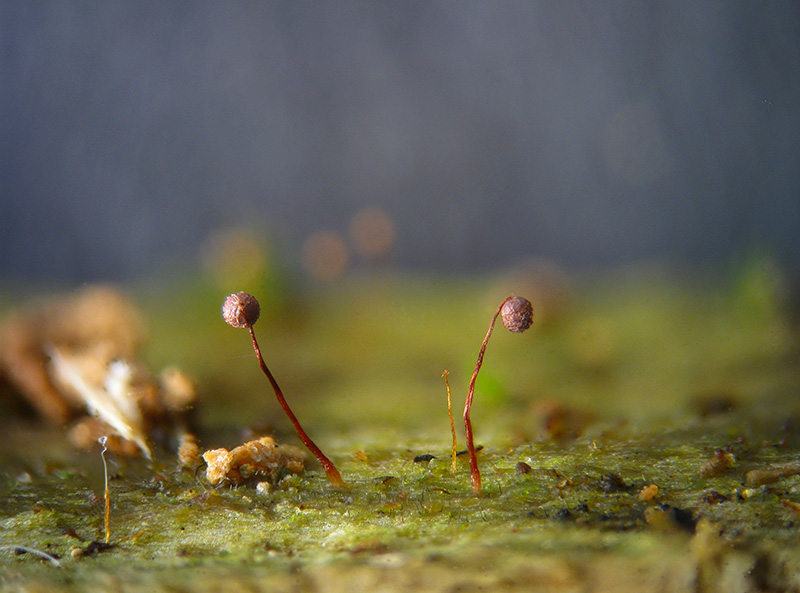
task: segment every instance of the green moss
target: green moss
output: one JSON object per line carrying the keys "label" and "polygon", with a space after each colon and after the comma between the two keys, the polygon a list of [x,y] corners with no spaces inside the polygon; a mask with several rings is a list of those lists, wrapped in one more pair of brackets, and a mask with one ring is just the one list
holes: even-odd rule
{"label": "green moss", "polygon": [[[762,307],[756,323],[727,288],[681,282],[668,275],[581,284],[560,319],[521,337],[497,331],[487,351],[484,370],[494,396],[487,398],[478,385],[473,415],[485,488],[479,497],[471,492],[466,458],[461,457],[456,475],[450,471],[450,437],[442,370],[449,368],[455,410],[459,410],[483,334],[496,304],[472,287],[491,283],[478,279],[364,278],[297,296],[303,307],[269,314],[256,328],[269,365],[308,431],[337,464],[349,487],[333,489],[319,468],[285,478],[266,494],[249,487],[213,489],[164,454],[155,465],[112,459],[112,549],[74,559],[70,550],[104,538],[100,455],[70,453],[60,432],[7,420],[0,545],[34,547],[63,558],[58,570],[31,556],[6,553],[0,569],[3,585],[88,590],[126,582],[126,590],[202,590],[259,588],[265,590],[441,590],[475,587],[514,591],[540,584],[547,590],[651,588],[668,581],[674,590],[697,589],[697,576],[716,569],[705,556],[724,558],[725,578],[746,587],[794,588],[790,570],[800,563],[795,534],[798,516],[781,501],[800,502],[800,477],[756,488],[743,485],[747,469],[795,460],[800,444],[796,429],[798,375],[796,331],[778,303]],[[150,359],[155,367],[178,361],[199,378],[202,394],[196,421],[207,446],[240,444],[237,428],[259,423],[273,425],[280,440],[296,443],[254,361],[246,334],[230,329],[219,318],[219,306],[210,291],[193,301],[187,293],[153,295],[144,302],[153,322]],[[534,404],[551,399],[592,418],[576,438],[557,443],[547,438]],[[661,504],[711,522],[721,535],[713,554],[698,552],[691,523],[646,521],[645,513]],[[703,477],[700,469],[720,447],[733,454],[735,465],[717,477]],[[731,404],[725,411],[702,412],[701,399],[709,394]],[[659,486],[656,501],[640,501],[639,492],[651,483]],[[192,306],[166,310],[162,304],[188,301]],[[413,461],[421,453],[435,456],[428,462]],[[531,467],[527,474],[516,471],[519,461]]]}

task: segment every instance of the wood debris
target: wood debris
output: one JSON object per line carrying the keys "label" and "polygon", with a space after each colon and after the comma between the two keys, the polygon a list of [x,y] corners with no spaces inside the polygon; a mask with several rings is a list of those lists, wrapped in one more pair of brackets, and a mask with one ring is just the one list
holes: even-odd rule
{"label": "wood debris", "polygon": [[638,495],[639,500],[646,502],[654,502],[658,494],[659,489],[657,485],[653,484],[649,484],[642,488]]}
{"label": "wood debris", "polygon": [[200,445],[195,435],[189,432],[182,432],[179,437],[179,443],[177,455],[180,466],[184,468],[195,468],[200,462]]}
{"label": "wood debris", "polygon": [[722,476],[731,468],[735,465],[736,460],[734,455],[721,449],[717,449],[711,459],[703,463],[699,469],[700,475],[705,478]]}
{"label": "wood debris", "polygon": [[252,478],[258,478],[260,482],[265,478],[275,481],[285,469],[293,473],[301,473],[304,469],[305,451],[290,445],[279,445],[269,436],[247,442],[231,450],[221,448],[207,451],[202,455],[207,465],[206,475],[209,482],[215,485],[225,481],[237,485],[241,484]]}
{"label": "wood debris", "polygon": [[49,370],[50,357],[47,349],[54,348],[76,353],[92,350],[109,361],[115,358],[132,359],[143,338],[142,323],[134,307],[121,293],[109,286],[96,285],[70,296],[55,297],[24,305],[5,319],[0,330],[0,366],[10,381],[40,414],[56,424],[63,424],[83,411],[82,402],[60,391],[52,382]]}
{"label": "wood debris", "polygon": [[800,463],[788,463],[790,464],[772,466],[765,469],[755,469],[748,472],[745,477],[745,481],[748,486],[761,486],[767,484],[773,483],[785,477],[800,475]]}
{"label": "wood debris", "polygon": [[64,354],[53,347],[50,351],[53,378],[63,391],[72,390],[76,396],[82,398],[89,412],[96,417],[104,421],[122,437],[135,443],[147,457],[151,457],[151,451],[146,438],[144,420],[141,409],[136,399],[133,381],[133,370],[130,364],[121,360],[110,361],[106,369],[106,374],[101,383],[97,384],[93,383],[81,363],[80,358]]}
{"label": "wood debris", "polygon": [[795,515],[800,516],[800,505],[792,501],[785,499],[780,500],[780,502],[784,507],[792,511]]}
{"label": "wood debris", "polygon": [[94,285],[72,295],[58,296],[25,305],[7,317],[0,326],[0,371],[14,388],[45,418],[58,425],[74,422],[68,434],[74,445],[87,448],[95,446],[99,436],[108,435],[108,449],[116,454],[152,456],[150,439],[155,432],[167,436],[185,430],[185,415],[195,399],[194,385],[183,373],[174,368],[165,370],[156,382],[136,356],[145,336],[140,313],[124,295],[109,285]]}

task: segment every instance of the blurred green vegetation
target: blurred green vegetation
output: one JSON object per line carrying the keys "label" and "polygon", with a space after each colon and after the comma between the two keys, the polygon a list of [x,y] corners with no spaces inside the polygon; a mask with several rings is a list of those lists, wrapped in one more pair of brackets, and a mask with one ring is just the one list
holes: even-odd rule
{"label": "blurred green vegetation", "polygon": [[[532,330],[518,336],[502,330],[494,332],[476,388],[476,430],[508,432],[522,426],[532,402],[551,398],[605,418],[681,420],[691,400],[704,393],[725,392],[738,401],[781,395],[780,391],[796,385],[796,336],[777,289],[763,287],[763,278],[747,269],[729,278],[680,275],[659,268],[648,270],[622,270],[599,277],[567,280],[556,295],[530,294],[538,314]],[[354,434],[390,431],[407,434],[439,435],[443,444],[450,440],[442,372],[449,369],[455,407],[461,406],[479,347],[497,304],[508,294],[522,294],[532,280],[508,274],[495,277],[427,277],[386,273],[351,277],[334,284],[277,288],[267,281],[250,289],[262,302],[262,316],[255,327],[265,358],[299,416],[317,431],[348,443]],[[145,355],[155,369],[175,363],[197,378],[202,394],[198,412],[201,426],[242,425],[259,419],[291,433],[254,359],[247,332],[226,327],[218,311],[227,291],[194,281],[145,294],[139,298],[150,319],[150,340]]]}

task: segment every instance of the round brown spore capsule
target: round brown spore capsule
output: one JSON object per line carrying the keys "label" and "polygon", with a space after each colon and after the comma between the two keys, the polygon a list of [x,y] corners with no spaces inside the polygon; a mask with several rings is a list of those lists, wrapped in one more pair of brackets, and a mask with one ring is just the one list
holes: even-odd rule
{"label": "round brown spore capsule", "polygon": [[260,306],[256,298],[251,294],[244,292],[240,292],[229,295],[226,299],[222,307],[222,314],[225,321],[234,328],[248,328],[255,324],[260,314]]}
{"label": "round brown spore capsule", "polygon": [[506,300],[501,309],[501,316],[503,324],[508,330],[518,333],[523,332],[532,325],[534,316],[532,304],[528,300],[523,297],[514,296]]}

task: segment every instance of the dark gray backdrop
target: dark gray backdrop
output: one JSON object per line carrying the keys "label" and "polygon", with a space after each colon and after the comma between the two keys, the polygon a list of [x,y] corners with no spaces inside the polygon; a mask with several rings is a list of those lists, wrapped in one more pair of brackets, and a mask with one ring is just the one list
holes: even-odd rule
{"label": "dark gray backdrop", "polygon": [[755,249],[767,249],[796,272],[800,267],[796,234],[800,224],[800,7],[793,1],[557,2],[179,2],[138,0],[127,2],[0,1],[2,46],[1,98],[0,277],[82,279],[134,277],[193,254],[212,229],[241,224],[264,233],[287,261],[297,261],[303,240],[314,231],[330,228],[345,232],[352,215],[365,206],[379,206],[393,218],[398,233],[391,260],[399,266],[460,270],[502,265],[528,255],[551,256],[565,263],[590,265],[657,258],[700,263],[723,263]]}

